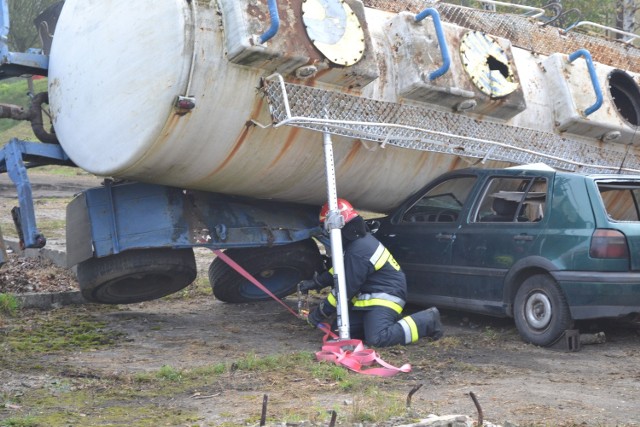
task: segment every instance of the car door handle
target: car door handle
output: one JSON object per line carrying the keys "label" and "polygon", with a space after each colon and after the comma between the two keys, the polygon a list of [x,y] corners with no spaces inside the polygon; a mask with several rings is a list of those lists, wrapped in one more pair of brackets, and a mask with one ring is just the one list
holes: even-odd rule
{"label": "car door handle", "polygon": [[455,235],[451,233],[442,233],[442,232],[435,235],[436,239],[441,240],[455,240]]}
{"label": "car door handle", "polygon": [[535,238],[533,236],[525,234],[521,234],[513,237],[514,240],[517,241],[531,241]]}

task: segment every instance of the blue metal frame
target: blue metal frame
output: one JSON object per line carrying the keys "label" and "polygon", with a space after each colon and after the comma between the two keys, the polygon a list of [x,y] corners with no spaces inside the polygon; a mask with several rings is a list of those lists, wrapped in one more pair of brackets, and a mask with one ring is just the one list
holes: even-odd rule
{"label": "blue metal frame", "polygon": [[14,138],[7,143],[0,151],[0,173],[7,172],[9,176],[16,186],[19,203],[19,209],[13,211],[21,241],[21,246],[28,248],[42,248],[47,241],[37,228],[31,186],[27,172],[27,168],[49,164],[61,164],[74,165],[60,145],[54,144],[46,144],[19,140]]}

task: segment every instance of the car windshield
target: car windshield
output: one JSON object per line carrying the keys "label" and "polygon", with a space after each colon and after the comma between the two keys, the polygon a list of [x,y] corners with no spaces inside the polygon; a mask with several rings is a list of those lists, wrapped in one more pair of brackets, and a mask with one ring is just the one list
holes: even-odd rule
{"label": "car windshield", "polygon": [[638,204],[640,196],[640,181],[631,181],[627,182],[621,181],[599,181],[597,184],[607,213],[610,218],[615,221],[629,221],[636,222],[640,221],[640,216]]}

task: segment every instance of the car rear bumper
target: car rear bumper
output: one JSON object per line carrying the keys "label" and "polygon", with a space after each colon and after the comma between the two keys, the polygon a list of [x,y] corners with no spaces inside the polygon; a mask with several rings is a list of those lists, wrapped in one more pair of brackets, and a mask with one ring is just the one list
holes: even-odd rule
{"label": "car rear bumper", "polygon": [[574,319],[583,319],[613,317],[620,317],[640,313],[640,272],[595,272],[557,271],[551,273],[563,290],[570,308],[571,314]]}

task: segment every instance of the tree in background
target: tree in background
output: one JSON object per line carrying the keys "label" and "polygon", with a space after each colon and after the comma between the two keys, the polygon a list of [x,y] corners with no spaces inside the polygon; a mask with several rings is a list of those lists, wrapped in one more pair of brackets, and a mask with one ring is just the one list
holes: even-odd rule
{"label": "tree in background", "polygon": [[45,9],[52,4],[60,0],[9,0],[8,4],[9,8],[10,30],[8,37],[9,47],[13,52],[23,52],[32,47],[38,47],[40,43],[37,30],[33,22],[36,17]]}
{"label": "tree in background", "polygon": [[[634,33],[636,28],[635,17],[638,8],[636,7],[635,0],[616,0],[616,28],[629,33]],[[620,39],[625,40],[628,38],[622,35],[618,35]]]}

